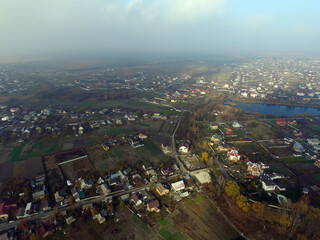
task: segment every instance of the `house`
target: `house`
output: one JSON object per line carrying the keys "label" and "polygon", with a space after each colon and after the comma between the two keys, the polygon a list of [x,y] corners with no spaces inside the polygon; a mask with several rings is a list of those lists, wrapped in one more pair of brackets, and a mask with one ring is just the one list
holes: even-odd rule
{"label": "house", "polygon": [[25,214],[24,215],[26,216],[32,213],[32,202],[28,202],[30,203],[27,203],[25,210]]}
{"label": "house", "polygon": [[161,148],[165,155],[166,154],[171,154],[172,152],[172,148],[170,146],[169,142],[165,142],[161,144]]}
{"label": "house", "polygon": [[131,197],[130,201],[134,203],[136,207],[137,206],[138,206],[142,204],[142,201],[141,201],[136,193],[133,193],[131,196]]}
{"label": "house", "polygon": [[300,144],[301,143],[295,142],[293,146],[294,151],[299,152],[304,152],[305,151],[304,147]]}
{"label": "house", "polygon": [[242,127],[238,122],[234,121],[232,125],[233,128],[237,129]]}
{"label": "house", "polygon": [[152,201],[147,203],[147,211],[153,211],[158,212],[160,211],[159,207],[160,205],[158,200],[154,200]]}
{"label": "house", "polygon": [[172,171],[168,168],[162,168],[161,170],[161,174],[165,176],[168,176],[173,175],[173,171]]}
{"label": "house", "polygon": [[93,187],[93,185],[94,185],[92,180],[90,179],[81,179],[80,182],[80,188],[83,189],[88,189]]}
{"label": "house", "polygon": [[96,220],[100,223],[98,224],[102,224],[106,222],[106,218],[104,216],[103,217],[101,213],[99,213],[94,215],[93,216],[93,220],[97,219]]}
{"label": "house", "polygon": [[250,175],[254,176],[255,177],[259,177],[263,172],[263,170],[258,163],[256,163],[248,162],[247,164],[248,168],[247,169]]}
{"label": "house", "polygon": [[144,146],[144,144],[139,138],[133,137],[134,138],[129,138],[129,142],[133,148],[138,148]]}
{"label": "house", "polygon": [[109,187],[104,183],[105,184],[101,184],[100,187],[101,190],[104,195],[106,195],[110,193],[111,191]]}
{"label": "house", "polygon": [[6,219],[7,221],[8,217],[9,211],[7,207],[5,206],[5,202],[1,202],[3,203],[0,203],[0,218]]}
{"label": "house", "polygon": [[176,192],[184,189],[185,188],[185,184],[184,184],[183,180],[181,180],[177,182],[171,184],[172,189]]}
{"label": "house", "polygon": [[213,130],[218,130],[218,124],[214,123],[211,122],[210,125],[210,129]]}
{"label": "house", "polygon": [[180,153],[185,154],[189,152],[189,147],[190,147],[189,143],[185,142],[184,143],[180,143],[179,145],[179,149],[178,147]]}
{"label": "house", "polygon": [[19,219],[23,218],[25,214],[25,209],[26,208],[23,207],[19,208],[17,214],[16,213],[16,218]]}
{"label": "house", "polygon": [[66,219],[66,223],[69,225],[77,220],[72,216],[71,216],[67,218]]}
{"label": "house", "polygon": [[157,183],[159,184],[156,184],[156,189],[157,193],[161,196],[165,195],[169,193],[169,189],[165,188],[161,183]]}
{"label": "house", "polygon": [[286,124],[286,119],[282,118],[278,119],[277,120],[277,125],[280,126],[285,126]]}
{"label": "house", "polygon": [[54,195],[56,203],[62,202],[64,199],[64,197],[59,194],[59,191],[57,191]]}
{"label": "house", "polygon": [[240,155],[237,150],[233,149],[229,150],[227,154],[228,160],[235,162],[239,161],[240,159]]}
{"label": "house", "polygon": [[147,137],[147,135],[142,133],[140,133],[138,137],[141,139],[146,139]]}
{"label": "house", "polygon": [[275,183],[268,175],[264,174],[263,174],[260,179],[261,183],[262,183],[262,187],[266,192],[270,192],[278,190],[279,191],[284,191],[287,189],[280,183]]}
{"label": "house", "polygon": [[293,133],[294,136],[298,137],[303,135],[301,131],[297,130],[294,130]]}

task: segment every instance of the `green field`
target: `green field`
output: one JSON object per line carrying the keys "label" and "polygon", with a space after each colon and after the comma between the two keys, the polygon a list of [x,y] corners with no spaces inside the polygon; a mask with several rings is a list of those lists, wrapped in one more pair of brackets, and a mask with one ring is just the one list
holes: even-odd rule
{"label": "green field", "polygon": [[148,143],[150,144],[146,144],[145,146],[148,151],[159,160],[161,161],[165,159],[165,157],[162,151],[153,143]]}
{"label": "green field", "polygon": [[288,164],[297,163],[312,163],[311,161],[304,157],[289,157],[285,158],[280,158],[279,160],[283,161],[283,162]]}
{"label": "green field", "polygon": [[10,161],[18,161],[31,158],[38,157],[45,154],[61,151],[63,145],[63,141],[62,137],[57,139],[51,140],[50,141],[43,139],[36,142],[27,144],[28,143],[21,143],[20,145],[13,147],[9,155],[10,159]]}
{"label": "green field", "polygon": [[105,134],[112,136],[115,135],[128,134],[132,133],[134,130],[131,128],[123,128],[117,127],[115,128],[111,128],[105,129],[102,131],[99,132]]}
{"label": "green field", "polygon": [[193,198],[191,198],[186,201],[187,205],[192,205],[201,201],[205,199],[203,195],[199,194],[195,197]]}
{"label": "green field", "polygon": [[182,234],[180,230],[176,229],[175,234],[173,234],[167,230],[167,229],[163,227],[159,232],[159,236],[160,234],[164,239],[169,240],[183,240],[187,238]]}
{"label": "green field", "polygon": [[98,101],[84,101],[80,103],[80,105],[79,103],[77,107],[80,108],[91,107],[99,103]]}
{"label": "green field", "polygon": [[245,134],[246,133],[242,130],[235,130],[235,133],[240,136],[244,136]]}
{"label": "green field", "polygon": [[113,153],[119,158],[122,158],[123,157],[121,153],[116,149],[113,149]]}

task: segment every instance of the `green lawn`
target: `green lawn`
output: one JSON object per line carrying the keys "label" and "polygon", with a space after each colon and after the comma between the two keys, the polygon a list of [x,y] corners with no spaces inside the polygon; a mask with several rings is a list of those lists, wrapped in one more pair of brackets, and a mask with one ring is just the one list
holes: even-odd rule
{"label": "green lawn", "polygon": [[85,101],[81,102],[78,106],[78,108],[91,107],[99,103],[98,101]]}
{"label": "green lawn", "polygon": [[167,230],[167,229],[163,227],[159,232],[159,233],[164,239],[169,240],[183,240],[187,238],[182,234],[180,230],[176,229],[176,233],[174,234],[173,234]]}
{"label": "green lawn", "polygon": [[98,140],[97,142],[97,139],[87,139],[86,140],[85,139],[83,143],[85,146],[97,144]]}
{"label": "green lawn", "polygon": [[148,143],[150,144],[146,144],[145,146],[148,151],[159,160],[160,160],[160,161],[165,159],[165,157],[162,151],[153,143]]}
{"label": "green lawn", "polygon": [[304,157],[288,157],[284,158],[281,158],[279,159],[285,163],[289,164],[296,163],[312,163],[311,161]]}
{"label": "green lawn", "polygon": [[165,219],[163,219],[158,222],[163,226],[167,224],[167,220]]}
{"label": "green lawn", "polygon": [[123,157],[121,153],[116,149],[113,149],[113,153],[119,158],[122,158]]}
{"label": "green lawn", "polygon": [[244,136],[245,134],[246,133],[242,130],[235,130],[236,134],[240,136]]}
{"label": "green lawn", "polygon": [[10,160],[13,161],[18,161],[20,160],[20,156],[21,152],[26,145],[26,143],[21,143],[20,145],[13,147],[9,155],[10,156]]}
{"label": "green lawn", "polygon": [[189,205],[189,206],[201,201],[205,199],[203,195],[199,194],[197,196],[193,198],[189,198],[187,201],[187,205]]}
{"label": "green lawn", "polygon": [[10,158],[10,161],[18,161],[30,158],[39,157],[42,155],[50,153],[57,152],[61,151],[61,150],[63,146],[63,139],[61,138],[57,138],[59,139],[54,139],[49,141],[44,139],[42,139],[32,144],[32,146],[26,150],[23,149],[27,146],[27,143],[22,143],[12,149],[10,155],[9,153]]}
{"label": "green lawn", "polygon": [[116,128],[115,128],[109,128],[111,129],[107,129],[107,134],[110,135],[118,135],[125,134],[129,134],[133,132],[133,129]]}

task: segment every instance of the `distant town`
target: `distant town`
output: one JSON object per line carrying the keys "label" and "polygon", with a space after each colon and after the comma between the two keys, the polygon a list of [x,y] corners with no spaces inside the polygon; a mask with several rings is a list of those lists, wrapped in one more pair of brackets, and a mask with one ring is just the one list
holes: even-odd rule
{"label": "distant town", "polygon": [[[206,59],[148,64],[138,63],[133,65],[84,62],[62,63],[47,61],[35,61],[0,64],[0,182],[0,239],[226,239],[316,239],[320,237],[317,227],[320,217],[319,203],[320,187],[320,114],[309,114],[308,108],[316,113],[320,107],[320,59],[311,57],[266,57],[217,61]],[[301,111],[294,115],[283,112],[263,113],[240,108],[241,104],[263,104],[267,106],[286,106]]]}

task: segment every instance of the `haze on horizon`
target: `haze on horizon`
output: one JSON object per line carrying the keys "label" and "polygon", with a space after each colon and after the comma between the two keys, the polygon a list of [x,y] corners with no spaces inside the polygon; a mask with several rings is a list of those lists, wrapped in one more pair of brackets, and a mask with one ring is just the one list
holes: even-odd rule
{"label": "haze on horizon", "polygon": [[129,52],[205,52],[209,53],[284,52],[312,53],[320,52],[320,33],[319,29],[320,19],[318,12],[320,8],[320,2],[316,0],[285,0],[279,1],[271,0],[166,0],[42,0],[2,0],[0,11],[0,47],[1,57],[20,56],[43,54],[110,51]]}

